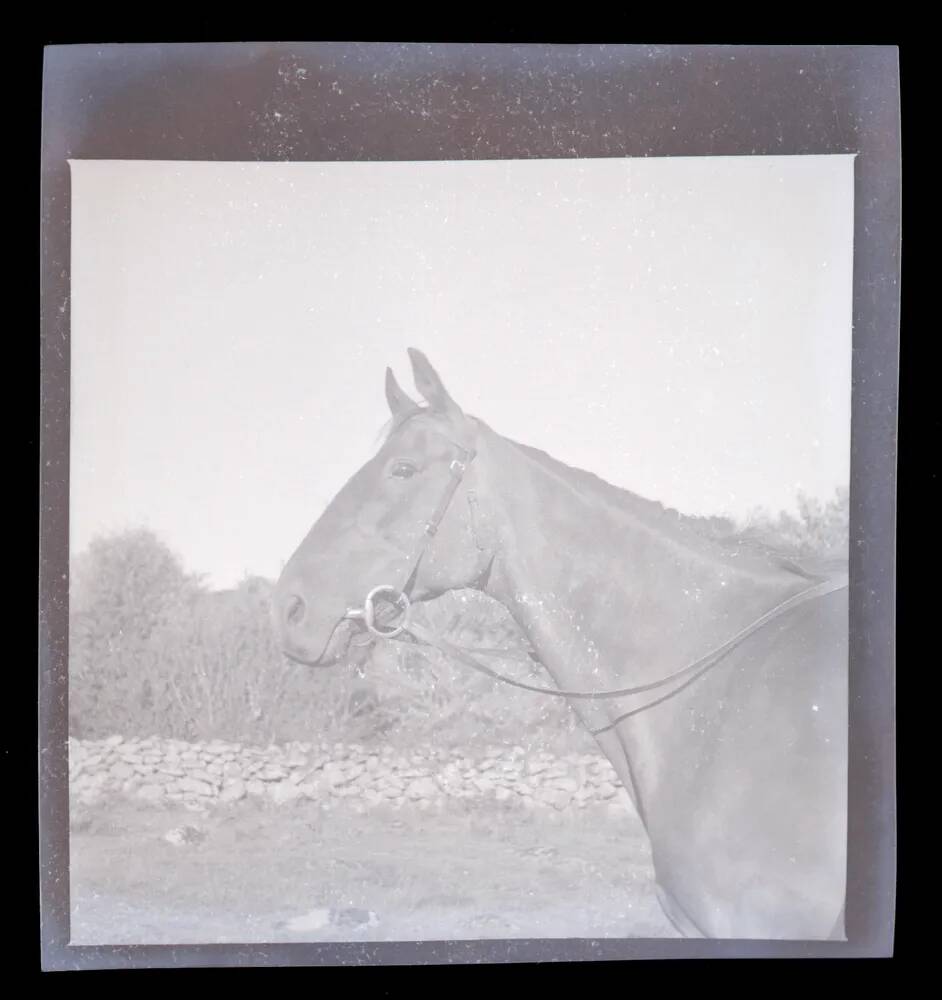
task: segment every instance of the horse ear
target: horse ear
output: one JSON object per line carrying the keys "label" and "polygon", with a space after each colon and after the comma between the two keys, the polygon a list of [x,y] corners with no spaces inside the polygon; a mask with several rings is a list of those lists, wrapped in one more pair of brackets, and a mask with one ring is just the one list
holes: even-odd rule
{"label": "horse ear", "polygon": [[399,385],[391,369],[387,367],[385,381],[385,394],[392,416],[398,416],[408,411],[417,409],[418,405]]}
{"label": "horse ear", "polygon": [[460,407],[453,400],[445,388],[439,376],[423,353],[415,348],[409,348],[408,352],[412,364],[416,387],[421,394],[429,403],[431,408],[443,412],[461,413]]}

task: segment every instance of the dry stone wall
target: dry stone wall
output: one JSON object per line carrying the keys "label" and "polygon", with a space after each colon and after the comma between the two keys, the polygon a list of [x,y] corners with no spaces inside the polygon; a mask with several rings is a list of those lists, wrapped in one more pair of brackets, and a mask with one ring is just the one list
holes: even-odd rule
{"label": "dry stone wall", "polygon": [[462,800],[490,801],[560,811],[601,805],[615,811],[630,809],[628,798],[608,760],[602,755],[576,754],[557,756],[544,751],[529,753],[522,747],[494,747],[481,750],[418,748],[409,751],[338,744],[293,743],[281,746],[257,747],[222,741],[191,743],[167,739],[126,739],[117,735],[101,741],[70,741],[70,789],[73,802],[91,805],[114,795],[156,805],[175,803],[198,809],[221,807],[253,799],[279,806],[310,799],[327,805],[349,799],[361,807],[412,805],[427,809]]}

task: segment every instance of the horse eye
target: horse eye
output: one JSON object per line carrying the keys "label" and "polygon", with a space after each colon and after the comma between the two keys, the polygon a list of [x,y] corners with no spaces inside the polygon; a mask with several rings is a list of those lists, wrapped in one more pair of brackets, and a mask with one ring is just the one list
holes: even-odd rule
{"label": "horse eye", "polygon": [[401,478],[410,478],[415,474],[416,468],[411,464],[407,462],[397,462],[392,469],[391,473],[394,477]]}

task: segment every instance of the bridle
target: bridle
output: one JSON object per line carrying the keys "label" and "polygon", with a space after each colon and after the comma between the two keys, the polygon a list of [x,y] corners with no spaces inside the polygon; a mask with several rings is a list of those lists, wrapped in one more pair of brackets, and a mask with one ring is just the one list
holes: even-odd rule
{"label": "bridle", "polygon": [[[605,700],[650,692],[683,681],[661,696],[619,716],[603,727],[589,731],[595,736],[608,731],[626,719],[655,706],[678,694],[718,663],[733,649],[770,622],[803,603],[848,587],[849,583],[847,574],[823,581],[785,600],[720,645],[690,664],[654,682],[624,688],[590,692],[537,686],[510,678],[479,662],[470,654],[514,657],[508,650],[458,646],[410,619],[411,601],[409,596],[414,586],[419,567],[476,453],[451,441],[458,453],[449,464],[449,481],[417,544],[409,576],[402,588],[384,584],[372,588],[366,596],[363,608],[348,610],[344,618],[361,620],[371,634],[385,640],[401,639],[403,634],[409,634],[414,640],[437,649],[494,679],[513,687],[550,696],[584,700]],[[375,599],[390,594],[390,602],[401,608],[401,621],[388,629],[376,623]]]}
{"label": "bridle", "polygon": [[[383,639],[392,639],[409,630],[408,617],[411,604],[410,597],[421,562],[431,544],[476,452],[474,449],[467,449],[448,438],[459,454],[449,463],[449,481],[431,517],[425,524],[411,561],[412,569],[402,589],[389,585],[380,585],[370,590],[365,599],[363,609],[348,609],[345,619],[362,619],[368,631]],[[375,598],[387,593],[397,595],[391,603],[398,604],[402,610],[402,623],[390,629],[380,628],[375,621]]]}

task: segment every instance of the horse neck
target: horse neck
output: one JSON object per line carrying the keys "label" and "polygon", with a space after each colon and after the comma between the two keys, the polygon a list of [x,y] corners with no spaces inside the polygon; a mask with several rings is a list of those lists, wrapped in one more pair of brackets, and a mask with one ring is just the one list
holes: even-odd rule
{"label": "horse neck", "polygon": [[499,526],[498,552],[486,589],[506,607],[527,635],[556,681],[563,687],[595,690],[657,680],[705,654],[785,599],[807,587],[809,579],[776,563],[771,557],[736,546],[726,547],[703,536],[686,520],[630,494],[588,482],[588,477],[490,432],[487,437],[487,491],[494,520]]}

